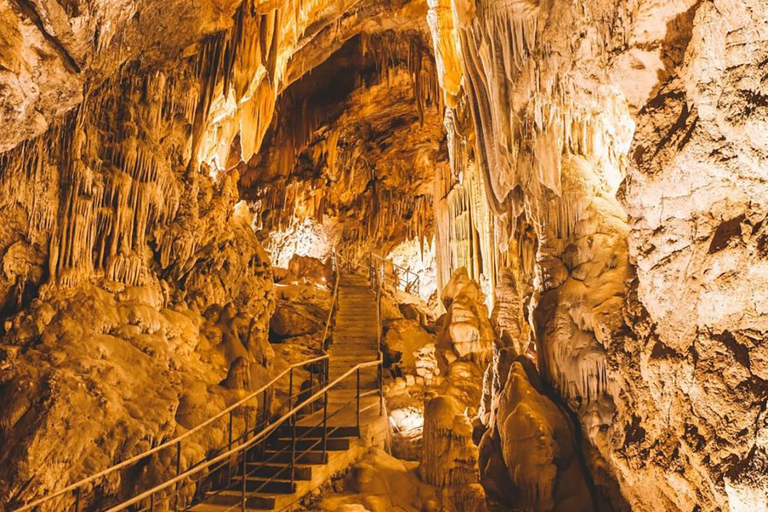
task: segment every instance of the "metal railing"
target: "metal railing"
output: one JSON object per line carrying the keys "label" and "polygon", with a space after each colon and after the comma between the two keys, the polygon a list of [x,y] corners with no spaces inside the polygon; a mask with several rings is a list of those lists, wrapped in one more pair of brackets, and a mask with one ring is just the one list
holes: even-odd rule
{"label": "metal railing", "polygon": [[[165,450],[175,451],[175,468],[177,475],[181,473],[181,460],[182,446],[185,441],[192,441],[193,436],[204,435],[207,429],[227,418],[227,444],[213,450],[214,454],[219,451],[231,448],[241,437],[233,438],[234,419],[240,415],[246,423],[244,431],[248,429],[247,424],[249,414],[254,410],[258,410],[259,397],[261,397],[262,417],[267,418],[271,400],[269,396],[274,394],[277,383],[288,375],[289,382],[289,408],[292,401],[294,370],[298,368],[304,368],[323,361],[324,372],[319,372],[319,386],[327,381],[327,363],[329,356],[325,354],[319,356],[291,365],[263,386],[190,430],[172,439],[57,491],[33,501],[14,510],[13,512],[23,512],[37,510],[57,499],[63,499],[68,495],[73,504],[58,505],[57,510],[72,510],[80,512],[82,503],[86,497],[84,493],[121,471],[130,469]],[[206,458],[189,465],[193,468],[204,463]],[[310,371],[310,380],[316,372]],[[310,389],[314,389],[314,384],[310,383]],[[107,499],[107,496],[98,496],[102,499]]]}
{"label": "metal railing", "polygon": [[[396,264],[392,261],[381,256],[371,252],[369,256],[372,265],[379,265],[384,269],[383,274],[385,278],[385,284],[388,280],[392,286],[412,295],[419,296],[420,290],[420,276],[408,268]],[[392,268],[391,272],[387,272],[389,266]]]}
{"label": "metal railing", "polygon": [[[257,463],[238,464],[242,469],[235,482],[207,496],[223,493],[228,490],[237,490],[241,493],[240,501],[219,512],[226,512],[244,507],[250,495],[265,491],[270,484],[279,480],[290,483],[291,489],[299,480],[296,476],[296,464],[312,452],[321,453],[321,460],[325,461],[328,455],[328,439],[348,426],[328,427],[328,421],[345,411],[346,407],[356,404],[356,414],[355,427],[357,436],[362,437],[361,415],[367,408],[362,408],[361,399],[379,392],[377,388],[361,393],[361,369],[375,365],[381,367],[382,361],[378,360],[359,364],[341,377],[321,390],[322,396],[318,400],[323,402],[322,417],[318,422],[299,426],[295,414],[285,420],[290,431],[290,443],[277,450],[272,450],[270,455]],[[341,405],[332,413],[328,414],[328,392],[337,384],[352,374],[356,374],[356,393],[354,397]],[[248,479],[252,476],[256,476],[264,466],[276,463],[284,455],[290,454],[290,462],[267,478],[260,478],[261,482],[253,488],[248,488]],[[272,437],[267,436],[251,450],[260,450],[265,454]],[[306,447],[300,450],[296,447],[303,440],[310,441]],[[300,496],[285,507],[276,510],[283,510],[304,496]],[[305,429],[301,435],[297,434],[297,428]],[[247,452],[242,455],[246,461],[248,457]],[[273,434],[278,434],[280,430],[275,430]]]}
{"label": "metal railing", "polygon": [[375,284],[372,277],[374,274],[378,276],[378,284],[385,287],[390,286],[415,296],[420,296],[420,276],[408,268],[395,264],[394,262],[374,253],[370,251],[362,258],[362,264],[357,266],[334,252],[334,260],[340,268],[344,268],[347,272],[358,273],[368,272],[371,279],[372,286]]}
{"label": "metal railing", "polygon": [[[244,468],[243,474],[247,476],[247,461],[250,451],[256,448],[281,426],[289,420],[296,417],[306,406],[323,398],[327,412],[327,402],[328,392],[353,374],[357,374],[359,383],[359,371],[365,368],[381,365],[383,361],[379,360],[361,363],[351,368],[341,376],[326,385],[305,401],[297,405],[278,419],[257,433],[246,431],[242,443],[217,456],[170,479],[134,497],[108,509],[106,512],[117,512],[137,506],[140,511],[153,510],[157,500],[153,498],[162,492],[170,489],[187,479],[191,479],[203,471],[216,466],[220,467],[226,462],[235,462]],[[248,495],[251,491],[247,491],[247,478],[242,478],[242,483],[240,488],[241,496],[241,503],[232,506],[232,510],[238,506],[245,511]],[[358,402],[358,411],[360,410],[360,398],[361,394],[358,390],[356,398]],[[360,413],[358,412],[358,422]]]}
{"label": "metal railing", "polygon": [[[383,327],[382,322],[382,296],[386,281],[386,269],[381,265],[377,264],[372,252],[367,253],[368,261],[367,268],[354,264],[349,260],[341,256],[334,248],[332,254],[332,264],[337,277],[336,286],[338,290],[339,277],[343,271],[365,276],[368,278],[369,285],[374,292],[376,297],[377,346],[378,355],[379,359],[383,361],[383,352],[381,347]],[[382,414],[384,409],[383,386],[383,365],[379,365],[377,378],[379,391],[379,413]]]}

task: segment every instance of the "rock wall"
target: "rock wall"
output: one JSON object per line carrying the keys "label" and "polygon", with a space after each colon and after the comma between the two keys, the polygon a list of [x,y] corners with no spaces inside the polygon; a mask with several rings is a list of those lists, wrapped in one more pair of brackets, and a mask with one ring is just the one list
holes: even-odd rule
{"label": "rock wall", "polygon": [[[617,353],[616,360],[631,370],[621,375],[629,396],[624,408],[629,433],[616,461],[636,497],[648,489],[639,482],[636,459],[640,453],[649,459],[640,472],[660,481],[652,491],[661,502],[683,509],[685,501],[699,504],[702,510],[759,510],[768,506],[768,417],[766,413],[768,378],[766,371],[768,320],[762,302],[768,276],[764,243],[766,211],[763,199],[768,193],[764,172],[768,146],[762,138],[768,113],[762,99],[766,93],[766,78],[762,64],[768,52],[764,39],[767,10],[764,2],[702,2],[669,24],[668,36],[688,41],[683,58],[654,96],[636,115],[637,125],[623,203],[630,216],[629,250],[637,278],[631,288],[628,321],[635,335],[620,351],[636,354],[633,363]],[[673,477],[672,472],[684,475],[685,482]]]}
{"label": "rock wall", "polygon": [[[497,292],[497,324],[508,332],[506,343],[518,350],[526,344],[527,329],[517,329],[521,316],[529,323],[543,377],[578,415],[587,443],[585,452],[595,480],[619,509],[736,511],[765,509],[767,486],[765,478],[766,445],[765,314],[760,305],[765,277],[763,240],[766,145],[760,128],[765,121],[763,61],[766,5],[756,1],[616,2],[453,0],[450,10],[431,4],[433,37],[437,48],[459,48],[465,102],[453,101],[452,120],[460,120],[469,111],[472,131],[468,136],[461,123],[447,124],[450,136],[473,148],[493,218],[490,228],[480,218],[471,223],[482,241],[485,232],[493,233],[493,243],[473,255],[496,262],[485,277]],[[452,152],[452,166],[466,172],[473,165],[465,150]],[[456,83],[457,68],[442,62],[443,84]]]}

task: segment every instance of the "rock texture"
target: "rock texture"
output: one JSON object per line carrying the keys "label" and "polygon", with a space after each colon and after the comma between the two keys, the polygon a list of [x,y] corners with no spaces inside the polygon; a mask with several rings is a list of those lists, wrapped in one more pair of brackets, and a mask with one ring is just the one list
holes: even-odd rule
{"label": "rock texture", "polygon": [[[443,83],[456,83],[457,68],[463,75],[464,94],[453,105],[448,127],[454,173],[479,177],[484,199],[493,216],[490,228],[474,200],[466,207],[449,210],[450,223],[468,209],[474,219],[464,231],[481,233],[468,247],[491,266],[475,265],[472,276],[488,280],[497,291],[497,326],[506,332],[506,343],[518,352],[526,346],[527,329],[519,329],[521,316],[530,327],[543,377],[576,412],[589,445],[586,451],[593,476],[616,506],[637,510],[761,510],[766,504],[765,457],[766,382],[761,367],[766,355],[764,314],[759,305],[765,276],[760,245],[765,214],[758,198],[766,196],[764,168],[766,144],[760,139],[764,77],[758,67],[764,56],[765,5],[754,1],[618,2],[607,0],[583,4],[568,2],[454,0],[449,11],[436,2],[429,14],[439,21],[430,25],[437,48],[460,49],[461,65],[442,62]],[[462,249],[443,246],[443,261],[462,261]],[[451,189],[466,190],[455,178],[443,178]],[[496,233],[491,243],[484,242],[486,232]],[[475,147],[474,159],[464,148]]]}
{"label": "rock texture", "polygon": [[442,329],[439,335],[439,346],[444,361],[449,365],[457,359],[472,361],[484,369],[490,360],[493,348],[494,334],[488,318],[488,310],[484,303],[485,298],[478,284],[468,278],[466,269],[462,268],[457,271],[443,290],[441,296],[447,312],[443,320]]}
{"label": "rock texture", "polygon": [[544,392],[542,384],[531,362],[524,358],[516,359],[509,349],[502,349],[497,355],[495,363],[489,370],[492,382],[482,399],[489,404],[484,422],[488,428],[480,443],[480,471],[485,485],[494,495],[496,499],[517,509],[536,511],[596,511],[589,480],[584,473],[576,431],[570,419]]}

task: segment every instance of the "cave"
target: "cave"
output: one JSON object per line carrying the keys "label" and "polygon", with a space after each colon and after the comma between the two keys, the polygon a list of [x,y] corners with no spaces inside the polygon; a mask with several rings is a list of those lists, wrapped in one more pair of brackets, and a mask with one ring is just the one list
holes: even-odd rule
{"label": "cave", "polygon": [[420,512],[768,512],[768,2],[752,0],[0,0],[0,512],[226,512],[231,511]]}

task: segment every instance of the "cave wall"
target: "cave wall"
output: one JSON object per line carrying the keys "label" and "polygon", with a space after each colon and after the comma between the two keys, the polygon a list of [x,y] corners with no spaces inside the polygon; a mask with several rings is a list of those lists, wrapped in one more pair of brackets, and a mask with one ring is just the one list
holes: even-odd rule
{"label": "cave wall", "polygon": [[[453,165],[466,172],[474,160],[486,185],[484,197],[495,218],[490,228],[476,221],[476,230],[493,232],[491,252],[497,264],[486,278],[494,284],[497,306],[511,308],[515,314],[502,316],[515,333],[522,317],[530,327],[543,378],[579,418],[587,444],[584,451],[596,482],[617,506],[637,510],[760,510],[766,503],[765,459],[766,437],[765,325],[760,300],[765,276],[761,244],[765,212],[758,199],[766,194],[764,172],[766,144],[762,140],[764,73],[758,70],[767,48],[759,35],[765,31],[765,5],[752,1],[626,2],[599,1],[587,4],[530,0],[506,2],[453,0],[450,10],[430,3],[434,44],[449,55],[458,45],[466,106],[459,100],[448,104],[457,120],[470,111],[472,134],[446,122],[450,137],[461,137],[469,147],[470,158],[451,155]],[[456,64],[438,60],[443,83],[455,83]],[[618,481],[621,497],[610,481]]]}

